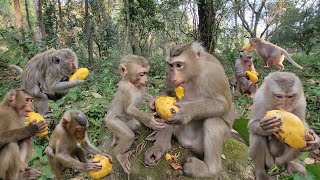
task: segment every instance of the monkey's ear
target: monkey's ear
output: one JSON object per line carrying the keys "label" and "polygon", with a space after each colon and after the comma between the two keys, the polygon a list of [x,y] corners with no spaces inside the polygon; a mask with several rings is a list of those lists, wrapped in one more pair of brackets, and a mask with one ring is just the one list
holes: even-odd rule
{"label": "monkey's ear", "polygon": [[70,122],[71,121],[66,118],[64,116],[62,119],[62,125],[65,129],[67,126]]}
{"label": "monkey's ear", "polygon": [[52,60],[54,64],[59,64],[60,60],[58,57],[54,56],[53,55]]}
{"label": "monkey's ear", "polygon": [[18,92],[14,89],[10,91],[8,99],[10,102],[14,101],[16,97],[17,93]]}
{"label": "monkey's ear", "polygon": [[127,75],[127,71],[126,67],[122,64],[119,65],[119,70],[122,77],[125,77]]}

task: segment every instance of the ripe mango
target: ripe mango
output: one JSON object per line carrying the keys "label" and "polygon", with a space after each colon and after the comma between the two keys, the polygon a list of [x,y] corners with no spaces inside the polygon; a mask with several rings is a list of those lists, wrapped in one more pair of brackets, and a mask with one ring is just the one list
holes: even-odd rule
{"label": "ripe mango", "polygon": [[286,111],[280,110],[271,110],[266,113],[265,118],[269,118],[276,117],[281,119],[282,124],[280,128],[282,130],[279,132],[274,132],[273,134],[281,141],[285,143],[292,148],[297,149],[305,148],[307,146],[307,142],[306,141],[315,139],[313,137],[313,136],[308,133],[308,130],[303,123],[297,116],[292,113]]}
{"label": "ripe mango", "polygon": [[245,51],[250,51],[251,49],[251,44],[249,43],[246,45],[245,45],[243,49],[247,50]]}
{"label": "ripe mango", "polygon": [[69,81],[75,81],[78,77],[78,79],[83,80],[89,75],[89,70],[86,68],[81,68],[77,69],[75,73],[69,78]]}
{"label": "ripe mango", "polygon": [[93,161],[101,161],[98,163],[102,165],[102,168],[99,170],[91,170],[88,172],[89,176],[93,179],[99,179],[103,178],[108,175],[112,172],[112,163],[110,163],[109,158],[105,156],[97,154],[97,155],[94,156]]}
{"label": "ripe mango", "polygon": [[184,88],[181,86],[179,86],[175,88],[175,92],[177,97],[179,98],[177,99],[182,99],[184,95]]}
{"label": "ripe mango", "polygon": [[259,79],[258,80],[259,73],[255,71],[245,71],[246,74],[248,79],[255,84],[257,83]]}
{"label": "ripe mango", "polygon": [[176,102],[176,98],[167,96],[163,97],[160,97],[155,100],[155,106],[157,114],[163,119],[167,119],[171,118],[174,114],[176,112],[178,112],[178,107],[174,105],[172,105]]}
{"label": "ripe mango", "polygon": [[[30,112],[29,114],[28,112],[27,122],[26,120],[25,125],[29,125],[29,123],[30,123],[34,120],[36,120],[36,122],[41,121],[45,121],[45,119],[39,114],[34,112]],[[48,134],[48,130],[47,130],[43,132],[42,132],[35,134],[39,137],[42,137]]]}

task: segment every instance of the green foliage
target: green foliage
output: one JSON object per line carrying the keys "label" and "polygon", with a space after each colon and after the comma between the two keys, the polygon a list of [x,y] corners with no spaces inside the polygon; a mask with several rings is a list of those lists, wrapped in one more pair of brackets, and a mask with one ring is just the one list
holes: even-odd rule
{"label": "green foliage", "polygon": [[249,119],[241,117],[240,119],[236,119],[233,126],[233,129],[237,131],[241,136],[244,140],[247,145],[249,145],[249,132],[247,127],[248,125]]}
{"label": "green foliage", "polygon": [[46,40],[48,45],[52,47],[57,47],[58,45],[59,39],[58,41],[57,30],[58,26],[57,25],[57,18],[56,13],[57,11],[54,4],[54,1],[50,0],[46,0],[43,2],[44,10],[44,20],[46,35]]}

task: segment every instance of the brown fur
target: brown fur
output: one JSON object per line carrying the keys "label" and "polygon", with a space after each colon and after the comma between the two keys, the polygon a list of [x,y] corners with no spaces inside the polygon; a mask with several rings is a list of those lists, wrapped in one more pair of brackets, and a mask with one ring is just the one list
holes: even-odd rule
{"label": "brown fur", "polygon": [[[183,98],[177,102],[179,110],[172,118],[166,121],[166,123],[176,125],[167,125],[165,129],[157,132],[154,145],[145,152],[145,163],[150,166],[155,166],[156,164],[167,151],[171,149],[171,140],[172,136],[176,137],[182,146],[190,149],[201,157],[204,157],[201,160],[195,157],[189,157],[183,166],[183,170],[186,175],[194,177],[210,177],[217,174],[222,170],[221,161],[223,142],[230,134],[234,119],[234,107],[232,102],[232,98],[227,77],[222,65],[215,57],[204,51],[204,48],[198,43],[194,42],[188,44],[180,45],[173,47],[170,52],[170,56],[166,61],[169,67],[168,76],[172,78],[166,83],[173,87],[177,85],[183,85],[185,94]],[[149,107],[152,109],[155,107]]]}

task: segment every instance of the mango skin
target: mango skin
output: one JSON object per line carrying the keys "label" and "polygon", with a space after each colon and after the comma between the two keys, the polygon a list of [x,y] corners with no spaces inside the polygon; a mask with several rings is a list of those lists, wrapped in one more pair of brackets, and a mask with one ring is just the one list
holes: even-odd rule
{"label": "mango skin", "polygon": [[[28,112],[28,117],[26,123],[25,121],[25,125],[29,125],[29,123],[30,123],[34,120],[36,119],[36,122],[41,121],[47,121],[39,114],[34,112],[30,112],[29,114]],[[45,131],[40,133],[35,134],[39,137],[42,137],[48,134],[48,130]]]}
{"label": "mango skin", "polygon": [[258,78],[259,73],[255,71],[245,71],[246,75],[250,78],[248,79],[255,84],[258,83],[259,79]]}
{"label": "mango skin", "polygon": [[299,149],[307,147],[307,143],[306,140],[312,140],[313,136],[308,133],[308,130],[303,123],[297,116],[292,113],[286,111],[280,110],[271,110],[266,113],[265,118],[269,118],[276,117],[281,119],[282,124],[280,128],[282,130],[279,132],[275,132],[273,133],[280,141],[285,143],[292,148],[297,149]]}
{"label": "mango skin", "polygon": [[243,49],[245,49],[247,51],[251,51],[251,47],[252,47],[250,43],[246,44],[248,45],[245,45]]}
{"label": "mango skin", "polygon": [[184,88],[181,86],[179,86],[175,88],[175,91],[176,95],[179,100],[183,98],[184,94]]}
{"label": "mango skin", "polygon": [[158,114],[161,118],[166,120],[170,118],[174,115],[171,111],[172,107],[176,113],[177,111],[178,113],[178,109],[179,110],[177,106],[176,106],[172,104],[176,102],[176,98],[167,96],[163,97],[160,97],[155,100],[155,106],[157,114]]}
{"label": "mango skin", "polygon": [[75,73],[69,78],[69,81],[75,81],[78,77],[78,79],[83,80],[89,75],[89,70],[86,68],[81,68],[77,69]]}
{"label": "mango skin", "polygon": [[98,163],[102,165],[102,168],[99,170],[91,170],[88,172],[89,176],[93,179],[99,179],[103,178],[108,175],[112,172],[112,163],[110,163],[109,158],[105,156],[97,154],[97,155],[94,156],[93,161],[101,161]]}

